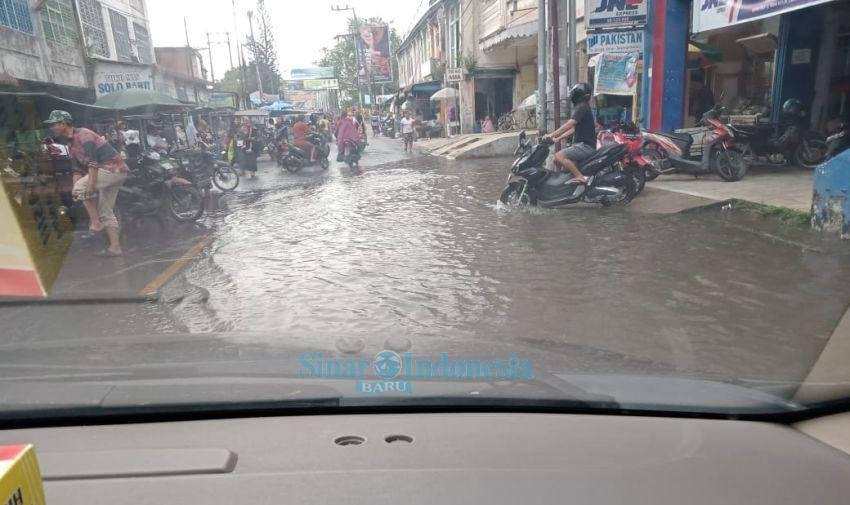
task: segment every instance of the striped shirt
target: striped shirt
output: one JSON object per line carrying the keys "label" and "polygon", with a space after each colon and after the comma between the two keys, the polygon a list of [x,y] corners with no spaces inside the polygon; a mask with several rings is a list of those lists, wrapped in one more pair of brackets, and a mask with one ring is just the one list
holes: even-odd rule
{"label": "striped shirt", "polygon": [[113,146],[108,143],[104,138],[93,131],[85,128],[74,128],[68,143],[70,155],[78,164],[81,168],[85,168],[91,163],[95,163],[98,169],[103,169],[114,173],[130,171],[120,155]]}

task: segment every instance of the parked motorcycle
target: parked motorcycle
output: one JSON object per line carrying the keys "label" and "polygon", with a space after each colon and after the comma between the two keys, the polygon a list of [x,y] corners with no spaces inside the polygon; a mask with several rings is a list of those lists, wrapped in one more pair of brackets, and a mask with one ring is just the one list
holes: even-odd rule
{"label": "parked motorcycle", "polygon": [[219,159],[214,154],[213,147],[198,140],[195,148],[178,150],[171,153],[181,168],[179,175],[184,177],[201,189],[209,188],[210,182],[223,192],[233,191],[238,187],[240,180],[238,173],[226,162]]}
{"label": "parked motorcycle", "polygon": [[642,156],[646,143],[640,134],[638,127],[630,122],[617,122],[610,126],[609,129],[600,131],[597,136],[597,148],[601,149],[613,143],[625,145],[629,149],[624,165],[624,171],[632,175],[635,181],[636,195],[640,194],[644,189],[647,178],[647,173],[652,170],[649,161]]}
{"label": "parked motorcycle", "polygon": [[580,202],[599,203],[605,206],[616,205],[626,205],[634,198],[636,191],[634,178],[623,171],[623,163],[628,154],[628,146],[614,143],[602,148],[578,166],[581,171],[589,180],[585,183],[580,183],[574,180],[572,174],[556,172],[545,169],[543,165],[548,157],[552,141],[541,137],[536,146],[532,146],[524,131],[520,133],[518,148],[515,151],[516,159],[513,164],[505,186],[499,199],[502,204],[535,205],[548,208],[563,206]]}
{"label": "parked motorcycle", "polygon": [[850,147],[850,123],[842,122],[834,133],[826,139],[827,149],[825,160],[828,160],[839,154]]}
{"label": "parked motorcycle", "polygon": [[772,164],[783,165],[798,164],[806,168],[814,168],[825,160],[828,148],[824,138],[809,130],[807,122],[806,114],[801,102],[796,99],[790,99],[782,105],[782,124],[764,123],[760,122],[754,126],[734,125],[730,127],[741,145],[741,150],[746,160],[751,163],[762,160]]}
{"label": "parked motorcycle", "polygon": [[[748,165],[736,143],[736,137],[731,127],[720,121],[721,108],[719,104],[704,114],[700,122],[701,128],[690,132],[672,133],[642,130],[642,135],[646,144],[642,156],[649,162],[652,169],[647,178],[651,181],[660,174],[688,173],[696,176],[716,172],[724,181],[737,181],[743,178],[748,170]],[[701,148],[695,152],[690,151],[696,142]]]}
{"label": "parked motorcycle", "polygon": [[121,215],[131,217],[157,215],[164,211],[178,222],[191,222],[200,218],[204,211],[203,199],[199,190],[189,180],[175,175],[176,167],[174,163],[168,160],[162,161],[158,153],[150,152],[136,155],[128,144],[128,165],[131,169],[129,177],[119,191],[116,205]]}
{"label": "parked motorcycle", "polygon": [[330,151],[329,140],[326,135],[318,133],[313,133],[308,136],[308,140],[316,147],[318,153],[316,161],[311,161],[311,153],[301,149],[287,142],[280,142],[278,146],[278,165],[293,173],[297,172],[305,167],[318,164],[323,169],[329,168],[329,157]]}
{"label": "parked motorcycle", "polygon": [[391,118],[385,118],[382,123],[382,129],[384,135],[390,138],[395,138],[395,120]]}

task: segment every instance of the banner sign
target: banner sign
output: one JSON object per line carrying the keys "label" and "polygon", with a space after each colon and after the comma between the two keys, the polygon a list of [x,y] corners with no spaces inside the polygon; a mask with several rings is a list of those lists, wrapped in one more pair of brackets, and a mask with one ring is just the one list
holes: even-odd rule
{"label": "banner sign", "polygon": [[364,26],[359,29],[357,37],[358,77],[361,83],[365,84],[372,83],[387,83],[393,81],[393,75],[389,43],[389,31],[387,25],[381,26]]}
{"label": "banner sign", "polygon": [[231,93],[212,93],[210,97],[209,106],[213,108],[231,108],[238,109],[238,95]]}
{"label": "banner sign", "polygon": [[647,19],[647,0],[586,0],[585,11],[585,19],[588,29],[604,28],[628,26],[645,26]]}
{"label": "banner sign", "polygon": [[310,67],[308,68],[294,68],[287,71],[284,71],[283,80],[289,81],[290,80],[295,81],[317,79],[327,79],[335,77],[334,68],[332,67]]}
{"label": "banner sign", "polygon": [[587,50],[588,54],[608,53],[642,53],[644,48],[644,30],[630,30],[626,31],[620,31],[589,33],[587,35]]}
{"label": "banner sign", "polygon": [[694,0],[692,12],[693,17],[692,21],[694,33],[720,28],[740,23],[752,21],[819,4],[825,3],[834,0]]}
{"label": "banner sign", "polygon": [[316,90],[335,89],[339,89],[338,79],[312,79],[308,80],[303,80],[303,90]]}
{"label": "banner sign", "polygon": [[105,95],[112,92],[128,89],[138,89],[153,90],[154,88],[150,67],[143,67],[117,64],[103,63],[98,62],[95,69],[93,81],[97,99]]}
{"label": "banner sign", "polygon": [[635,95],[636,91],[637,77],[636,71],[639,53],[617,54],[602,53],[598,58],[595,69],[595,85],[594,94],[625,95]]}

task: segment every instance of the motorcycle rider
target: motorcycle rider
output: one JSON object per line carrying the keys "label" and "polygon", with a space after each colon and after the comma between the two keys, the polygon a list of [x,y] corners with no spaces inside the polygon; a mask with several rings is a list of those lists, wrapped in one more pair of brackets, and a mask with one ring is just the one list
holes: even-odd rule
{"label": "motorcycle rider", "polygon": [[67,139],[69,154],[79,166],[87,168],[88,173],[74,182],[73,192],[75,200],[82,201],[89,218],[89,233],[93,236],[105,231],[110,245],[96,255],[108,257],[117,257],[123,255],[120,241],[119,224],[113,210],[118,193],[128,176],[129,169],[121,156],[103,137],[88,129],[74,127],[71,113],[55,109],[43,123],[48,126],[55,137]]}
{"label": "motorcycle rider", "polygon": [[353,107],[348,110],[347,116],[341,118],[337,126],[337,144],[338,152],[337,161],[343,161],[345,152],[345,144],[349,142],[359,146],[361,141],[361,132],[358,124],[356,120],[356,108]]}
{"label": "motorcycle rider", "polygon": [[557,166],[572,173],[576,182],[585,183],[587,179],[578,168],[577,164],[591,157],[596,151],[596,137],[594,116],[590,107],[591,89],[587,83],[577,83],[570,88],[569,95],[573,108],[571,119],[555,131],[543,137],[556,142],[573,135],[573,144],[555,154],[555,162]]}
{"label": "motorcycle rider", "polygon": [[311,132],[310,126],[306,123],[303,115],[298,117],[298,119],[293,126],[293,143],[294,145],[308,154],[311,162],[315,161],[316,157],[316,150],[314,145],[308,138]]}

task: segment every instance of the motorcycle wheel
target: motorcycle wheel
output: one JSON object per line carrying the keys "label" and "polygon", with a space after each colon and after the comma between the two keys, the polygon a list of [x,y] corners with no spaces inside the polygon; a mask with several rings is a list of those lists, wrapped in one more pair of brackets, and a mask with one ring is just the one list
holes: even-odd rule
{"label": "motorcycle wheel", "polygon": [[293,173],[297,173],[301,168],[300,164],[294,163],[284,163],[283,166],[288,172]]}
{"label": "motorcycle wheel", "polygon": [[711,154],[711,165],[714,170],[724,181],[733,182],[741,180],[746,174],[748,170],[748,166],[741,152],[733,149],[714,149]]}
{"label": "motorcycle wheel", "polygon": [[220,190],[224,192],[233,191],[238,187],[240,180],[238,173],[233,169],[228,166],[226,167],[217,167],[214,169],[212,181],[215,186]]}
{"label": "motorcycle wheel", "polygon": [[519,182],[512,182],[505,187],[498,200],[504,205],[509,206],[535,206],[537,202],[535,197],[527,193],[520,198],[523,186],[523,183]]}
{"label": "motorcycle wheel", "polygon": [[807,140],[803,140],[796,149],[794,155],[798,164],[803,167],[809,169],[813,169],[825,161],[828,147],[824,141],[816,139],[811,139]]}
{"label": "motorcycle wheel", "polygon": [[619,197],[613,198],[605,197],[600,200],[601,204],[606,207],[617,206],[624,206],[631,202],[637,194],[637,190],[634,177],[625,177],[625,186]]}
{"label": "motorcycle wheel", "polygon": [[[668,154],[656,144],[649,144],[641,155],[650,163],[655,160],[663,160]],[[645,182],[654,180],[661,174],[655,170],[650,168],[645,168]]]}
{"label": "motorcycle wheel", "polygon": [[200,191],[196,187],[192,186],[177,185],[170,187],[169,192],[167,205],[171,215],[177,222],[190,222],[195,221],[203,215],[204,209],[204,205],[203,198]]}
{"label": "motorcycle wheel", "polygon": [[319,159],[319,164],[322,169],[327,170],[329,167],[329,161],[327,157],[323,157]]}
{"label": "motorcycle wheel", "polygon": [[637,165],[635,165],[628,168],[628,170],[634,180],[635,184],[635,196],[641,193],[645,187],[647,179],[647,173],[652,171]]}

